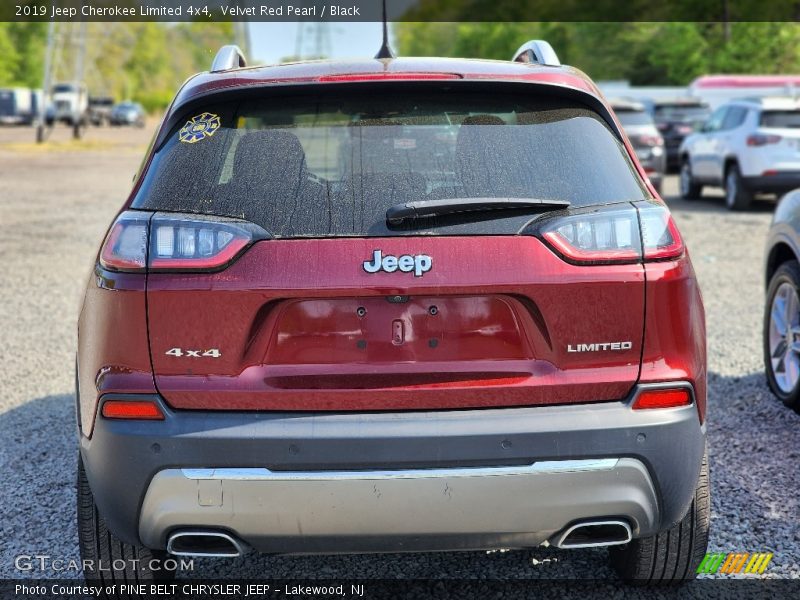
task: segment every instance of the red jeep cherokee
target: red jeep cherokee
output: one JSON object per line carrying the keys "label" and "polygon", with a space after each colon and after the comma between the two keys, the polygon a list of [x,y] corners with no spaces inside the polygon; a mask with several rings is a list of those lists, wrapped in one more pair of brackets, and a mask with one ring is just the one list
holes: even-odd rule
{"label": "red jeep cherokee", "polygon": [[193,77],[182,87],[163,120],[127,200],[100,248],[80,316],[77,366],[80,443],[78,524],[82,557],[115,572],[87,569],[88,577],[144,578],[161,574],[153,564],[167,555],[235,556],[251,550],[269,553],[391,552],[534,547],[545,542],[561,548],[611,546],[610,559],[624,578],[654,583],[692,578],[708,543],[709,497],[705,447],[706,367],[704,310],[689,256],[668,210],[647,179],[616,119],[592,82],[577,70],[561,66],[548,44],[531,41],[512,61],[397,59],[304,63],[248,68],[235,46],[221,49],[210,72]]}

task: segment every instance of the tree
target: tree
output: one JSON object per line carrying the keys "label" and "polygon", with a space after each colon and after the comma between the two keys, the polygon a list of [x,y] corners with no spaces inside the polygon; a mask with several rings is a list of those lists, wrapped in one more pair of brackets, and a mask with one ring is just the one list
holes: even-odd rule
{"label": "tree", "polygon": [[0,56],[3,58],[0,61],[0,86],[8,86],[17,84],[16,73],[18,67],[19,57],[11,36],[9,30],[11,24],[0,22]]}
{"label": "tree", "polygon": [[467,57],[508,59],[516,48],[526,40],[540,38],[551,42],[562,61],[585,71],[596,80],[625,79],[636,85],[687,85],[697,76],[708,73],[759,73],[768,74],[800,72],[800,25],[793,22],[734,22],[728,23],[666,22],[645,22],[457,23],[399,23],[394,27],[400,55],[462,56]]}

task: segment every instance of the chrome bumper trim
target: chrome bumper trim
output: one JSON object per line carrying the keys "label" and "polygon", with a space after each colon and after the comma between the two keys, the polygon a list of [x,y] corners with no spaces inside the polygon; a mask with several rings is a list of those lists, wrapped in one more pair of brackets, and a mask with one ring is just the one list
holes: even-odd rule
{"label": "chrome bumper trim", "polygon": [[216,469],[194,468],[181,469],[183,476],[192,480],[257,481],[319,481],[342,480],[382,480],[405,479],[448,478],[513,476],[542,473],[554,473],[609,470],[615,468],[619,460],[618,458],[571,460],[555,461],[541,461],[528,465],[501,467],[435,468],[429,469],[366,471],[274,471],[264,468],[220,468]]}

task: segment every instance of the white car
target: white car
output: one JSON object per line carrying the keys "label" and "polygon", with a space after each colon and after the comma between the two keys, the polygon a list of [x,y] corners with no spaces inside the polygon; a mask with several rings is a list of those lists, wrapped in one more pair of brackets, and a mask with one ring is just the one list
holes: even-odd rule
{"label": "white car", "polygon": [[680,146],[680,195],[687,199],[700,197],[704,185],[721,186],[725,189],[726,206],[733,210],[746,210],[755,194],[759,192],[781,194],[800,186],[800,99],[788,98],[756,98],[731,101],[716,109],[698,133],[688,136]]}

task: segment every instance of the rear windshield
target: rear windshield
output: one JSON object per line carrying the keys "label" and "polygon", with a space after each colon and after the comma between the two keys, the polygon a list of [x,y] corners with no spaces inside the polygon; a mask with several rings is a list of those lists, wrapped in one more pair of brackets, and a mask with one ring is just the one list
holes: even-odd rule
{"label": "rear windshield", "polygon": [[[502,94],[431,92],[423,93],[326,95],[240,101],[195,110],[178,123],[157,153],[132,207],[136,208],[209,214],[241,218],[254,222],[276,237],[392,235],[385,216],[387,208],[404,202],[464,198],[530,198],[568,200],[573,207],[644,199],[647,195],[619,140],[597,114],[581,104]],[[423,224],[434,233],[504,233],[494,221],[512,218],[512,211],[475,212],[460,229],[447,229],[457,217],[437,217]],[[519,217],[529,221],[535,215],[529,212]]]}
{"label": "rear windshield", "polygon": [[785,111],[766,111],[762,112],[760,125],[764,127],[779,128],[800,128],[800,111],[795,111],[787,110]]}
{"label": "rear windshield", "polygon": [[653,125],[653,118],[645,111],[641,110],[634,110],[616,109],[615,112],[619,120],[623,126],[648,125]]}

